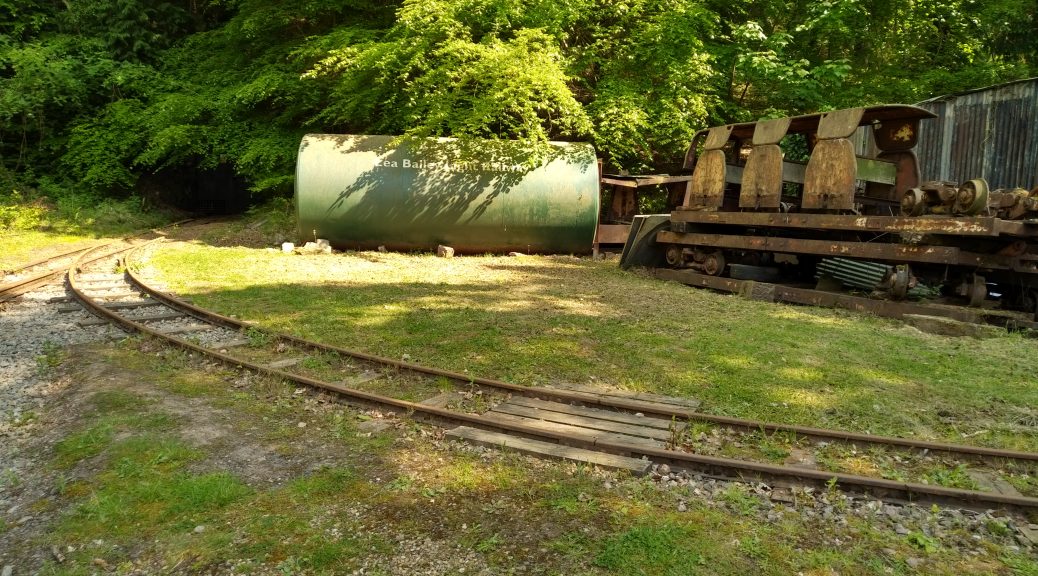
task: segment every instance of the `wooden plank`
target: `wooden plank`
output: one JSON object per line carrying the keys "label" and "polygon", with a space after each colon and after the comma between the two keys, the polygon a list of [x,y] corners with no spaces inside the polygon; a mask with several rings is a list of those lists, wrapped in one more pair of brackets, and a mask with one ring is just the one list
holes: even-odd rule
{"label": "wooden plank", "polygon": [[195,325],[181,326],[169,329],[160,329],[159,332],[166,335],[172,335],[211,330],[217,328],[217,326],[206,324],[193,324]]}
{"label": "wooden plank", "polygon": [[617,186],[632,188],[661,185],[679,182],[686,182],[691,180],[691,175],[624,175],[606,174],[601,179],[601,183]]}
{"label": "wooden plank", "polygon": [[616,455],[513,436],[462,426],[446,432],[447,437],[485,446],[510,449],[521,453],[557,459],[588,463],[610,469],[630,470],[637,475],[644,475],[651,465],[651,461]]}
{"label": "wooden plank", "polygon": [[674,397],[642,392],[632,392],[620,390],[605,389],[597,387],[576,383],[570,383],[567,382],[556,384],[555,387],[565,389],[613,397],[643,401],[654,404],[663,404],[676,406],[696,410],[701,404],[698,400],[687,398]]}
{"label": "wooden plank", "polygon": [[463,397],[459,392],[453,391],[445,392],[422,401],[421,404],[434,407],[442,408],[446,408],[449,403],[462,401]]}
{"label": "wooden plank", "polygon": [[592,443],[600,441],[629,445],[633,447],[646,447],[658,449],[664,449],[666,443],[656,440],[610,432],[598,431],[570,425],[509,415],[501,413],[494,413],[495,421],[520,425],[546,432],[557,434],[564,434],[583,441]]}
{"label": "wooden plank", "polygon": [[817,131],[817,138],[821,140],[830,139],[839,139],[850,138],[862,122],[865,108],[849,108],[820,113]]}
{"label": "wooden plank", "polygon": [[[657,236],[657,242],[668,244],[683,244],[687,245],[798,254],[811,254],[881,260],[970,265],[974,255],[966,253],[956,247],[900,244],[877,242],[861,242],[818,240],[761,236],[713,234],[681,234],[662,230]],[[984,257],[984,266],[1006,270],[1010,266],[996,262],[997,256],[979,255]]]}
{"label": "wooden plank", "polygon": [[250,344],[250,341],[246,339],[236,339],[231,341],[220,342],[216,344],[207,346],[207,348],[214,350],[219,350],[243,346]]}
{"label": "wooden plank", "polygon": [[897,168],[893,163],[887,161],[867,158],[858,157],[856,162],[857,166],[857,179],[872,182],[891,185],[896,184]]}
{"label": "wooden plank", "polygon": [[801,205],[803,209],[849,210],[853,207],[857,167],[854,146],[849,140],[842,138],[828,140],[821,140],[817,142],[811,154],[806,170]]}
{"label": "wooden plank", "polygon": [[791,118],[786,117],[774,119],[758,121],[755,127],[752,142],[753,146],[758,146],[772,144],[778,144],[786,134],[791,122]]}
{"label": "wooden plank", "polygon": [[726,164],[724,152],[720,150],[711,150],[707,149],[700,157],[694,170],[693,177],[689,185],[683,205],[687,207],[697,207],[718,208],[722,206],[724,196]]}
{"label": "wooden plank", "polygon": [[300,357],[301,358],[291,358],[279,360],[265,364],[266,367],[272,369],[279,369],[291,367],[296,365],[300,363],[304,358]]}
{"label": "wooden plank", "polygon": [[95,326],[104,325],[109,323],[109,321],[96,318],[92,318],[88,319],[82,320],[76,323],[80,327],[90,327]]}
{"label": "wooden plank", "polygon": [[381,378],[383,374],[373,371],[365,371],[360,374],[348,378],[338,383],[349,388],[354,388],[358,386]]}
{"label": "wooden plank", "polygon": [[743,208],[776,208],[780,206],[783,187],[782,174],[783,170],[782,149],[776,144],[762,144],[754,147],[750,154],[743,171],[743,176],[739,199],[739,206]]}
{"label": "wooden plank", "polygon": [[[831,229],[870,232],[902,232],[926,234],[948,234],[960,236],[997,236],[1001,234],[1026,235],[1026,231],[1019,222],[1004,221],[986,217],[966,218],[933,217],[871,216],[819,214],[789,213],[708,212],[682,210],[671,213],[671,221],[704,224],[733,225],[803,229]],[[1038,233],[1038,226],[1033,230]]]}
{"label": "wooden plank", "polygon": [[524,406],[538,409],[582,416],[639,426],[668,430],[671,424],[670,420],[661,418],[642,416],[621,412],[566,404],[519,396],[513,396],[508,402],[514,405]]}
{"label": "wooden plank", "polygon": [[1008,496],[1018,497],[1023,496],[1014,486],[999,476],[986,471],[972,470],[967,470],[967,475],[979,485],[982,490],[996,493]]}
{"label": "wooden plank", "polygon": [[[517,405],[506,402],[495,407],[490,413],[501,413],[582,427],[592,429],[666,441],[670,440],[672,434],[670,430],[620,423],[584,416],[580,416]],[[683,424],[675,423],[675,430],[679,431],[683,428]]]}

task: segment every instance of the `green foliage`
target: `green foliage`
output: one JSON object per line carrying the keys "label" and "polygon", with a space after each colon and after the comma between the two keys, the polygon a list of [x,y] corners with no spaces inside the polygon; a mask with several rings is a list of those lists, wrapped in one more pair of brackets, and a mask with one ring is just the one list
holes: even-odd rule
{"label": "green foliage", "polygon": [[[230,166],[260,195],[285,194],[292,185],[297,142],[305,132],[340,132],[524,139],[532,143],[556,139],[591,141],[612,168],[674,169],[695,132],[711,124],[885,101],[908,101],[1038,74],[1038,35],[1034,34],[1035,3],[1027,0],[769,0],[751,3],[663,0],[381,0],[376,2],[221,0],[107,0],[61,3],[38,0],[0,0],[0,184],[42,186],[52,200],[66,192],[122,197],[138,191],[141,175],[163,171],[182,173]],[[15,220],[6,209],[0,217]]]}
{"label": "green foliage", "polygon": [[968,471],[965,464],[959,464],[952,468],[947,468],[941,467],[933,469],[926,474],[927,481],[941,486],[971,490],[976,490],[980,489],[979,485],[968,475]]}
{"label": "green foliage", "polygon": [[705,559],[699,550],[696,529],[671,522],[664,521],[635,526],[605,542],[595,561],[596,564],[614,574],[645,574],[673,576],[699,573],[706,564]]}
{"label": "green foliage", "polygon": [[936,552],[939,548],[939,544],[937,540],[920,532],[912,532],[906,536],[907,542],[919,550],[928,553]]}

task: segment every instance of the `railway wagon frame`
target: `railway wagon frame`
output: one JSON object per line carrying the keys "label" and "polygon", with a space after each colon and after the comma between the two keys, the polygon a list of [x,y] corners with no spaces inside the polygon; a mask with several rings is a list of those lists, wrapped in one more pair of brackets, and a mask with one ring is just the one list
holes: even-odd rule
{"label": "railway wagon frame", "polygon": [[[737,291],[747,289],[741,282],[784,282],[799,289],[834,275],[837,280],[892,301],[903,301],[917,286],[929,286],[946,303],[966,304],[982,311],[1021,310],[1038,315],[1038,188],[989,189],[982,178],[961,183],[921,181],[916,145],[921,123],[935,116],[932,112],[911,105],[883,105],[714,127],[696,134],[683,164],[688,172],[683,201],[668,216],[638,216],[627,240],[620,266],[640,265],[667,269],[659,274],[690,284]],[[853,140],[860,135],[860,126],[871,133],[872,150],[862,155]],[[884,271],[870,285],[853,282],[863,268]],[[817,293],[806,301],[819,304]]]}

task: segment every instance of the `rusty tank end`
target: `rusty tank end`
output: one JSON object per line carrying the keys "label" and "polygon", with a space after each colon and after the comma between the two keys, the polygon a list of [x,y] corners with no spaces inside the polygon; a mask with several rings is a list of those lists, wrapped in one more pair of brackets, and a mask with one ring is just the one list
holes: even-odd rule
{"label": "rusty tank end", "polygon": [[448,138],[408,140],[390,136],[310,134],[302,138],[297,159],[295,200],[301,239],[326,238],[339,249],[371,249],[381,246],[396,250],[430,250],[441,244],[453,247],[458,253],[495,253],[513,251],[532,253],[588,253],[592,248],[599,210],[598,173],[595,151],[588,143],[553,143],[538,155],[532,155],[515,141],[459,141]]}

